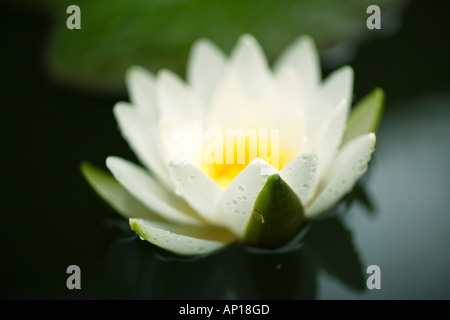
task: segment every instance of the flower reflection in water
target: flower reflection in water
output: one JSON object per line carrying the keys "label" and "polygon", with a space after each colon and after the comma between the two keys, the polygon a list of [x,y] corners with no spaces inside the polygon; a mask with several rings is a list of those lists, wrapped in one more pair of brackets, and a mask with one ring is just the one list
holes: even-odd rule
{"label": "flower reflection in water", "polygon": [[[357,292],[363,292],[366,288],[365,269],[352,237],[352,231],[345,225],[346,210],[356,200],[366,206],[368,212],[373,212],[373,205],[362,186],[358,185],[340,208],[341,212],[332,211],[328,217],[315,222],[304,236],[299,247],[291,251],[257,253],[241,244],[236,243],[214,254],[191,258],[181,258],[159,248],[146,244],[135,235],[117,240],[110,249],[107,261],[107,276],[106,283],[112,298],[147,299],[314,299],[318,297],[318,280],[320,272],[324,272],[340,281],[343,285]],[[118,225],[122,225],[127,237],[131,234],[125,221],[117,219]]]}

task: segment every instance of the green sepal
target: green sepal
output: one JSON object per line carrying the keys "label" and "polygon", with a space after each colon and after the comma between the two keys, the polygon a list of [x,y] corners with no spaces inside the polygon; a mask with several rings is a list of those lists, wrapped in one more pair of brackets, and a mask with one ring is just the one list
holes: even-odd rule
{"label": "green sepal", "polygon": [[289,186],[277,173],[269,177],[255,202],[255,204],[247,226],[243,241],[246,245],[263,248],[274,249],[288,243],[306,224],[306,220],[304,214],[302,205],[299,198]]}
{"label": "green sepal", "polygon": [[380,122],[384,107],[385,94],[381,88],[375,88],[361,100],[357,103],[350,114],[347,122],[345,135],[343,141],[343,145],[356,137],[376,131]]}
{"label": "green sepal", "polygon": [[151,219],[157,221],[161,219],[130,194],[123,186],[118,183],[112,175],[96,167],[88,162],[82,162],[80,168],[84,177],[90,185],[103,200],[125,218],[131,218],[129,217]]}

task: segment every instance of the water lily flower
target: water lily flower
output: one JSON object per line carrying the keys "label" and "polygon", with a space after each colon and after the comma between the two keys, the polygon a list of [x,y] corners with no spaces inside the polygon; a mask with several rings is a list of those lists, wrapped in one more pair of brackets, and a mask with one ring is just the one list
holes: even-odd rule
{"label": "water lily flower", "polygon": [[[229,58],[211,42],[203,39],[196,42],[193,46],[187,69],[186,82],[170,71],[162,70],[155,76],[140,67],[131,67],[126,77],[131,103],[118,102],[113,110],[122,133],[143,166],[138,165],[119,157],[107,157],[106,164],[113,177],[86,163],[82,167],[83,173],[95,190],[129,221],[130,226],[140,237],[159,247],[180,255],[190,256],[210,253],[238,240],[254,247],[275,248],[289,242],[310,221],[335,206],[365,172],[375,147],[375,130],[379,122],[383,101],[383,91],[377,88],[351,110],[353,91],[353,72],[350,66],[341,67],[323,80],[317,51],[313,40],[307,36],[299,37],[270,67],[260,45],[251,35],[242,35]],[[173,154],[175,149],[181,146],[173,141],[173,132],[178,129],[189,130],[194,122],[200,120],[203,126],[224,132],[229,128],[277,129],[277,155],[248,157],[247,163],[199,163]]]}

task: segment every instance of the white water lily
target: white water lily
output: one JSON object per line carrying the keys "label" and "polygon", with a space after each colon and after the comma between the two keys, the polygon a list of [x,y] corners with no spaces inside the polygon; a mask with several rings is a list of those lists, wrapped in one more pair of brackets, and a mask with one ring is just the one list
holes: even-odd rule
{"label": "white water lily", "polygon": [[[126,77],[131,103],[118,103],[113,110],[121,131],[143,166],[139,166],[119,157],[107,157],[106,164],[116,180],[86,164],[82,167],[85,176],[98,193],[125,217],[129,218],[130,226],[139,236],[155,245],[180,255],[196,255],[212,252],[236,240],[245,241],[252,215],[256,211],[255,201],[276,211],[284,212],[283,198],[276,207],[271,207],[269,182],[270,177],[279,177],[292,193],[286,197],[299,204],[286,204],[288,211],[297,207],[302,219],[313,219],[334,206],[354,185],[365,172],[375,146],[375,131],[382,107],[383,92],[378,88],[360,103],[350,115],[350,110],[353,92],[353,72],[351,67],[345,66],[334,72],[323,81],[317,51],[312,40],[306,36],[301,37],[282,54],[271,69],[260,46],[251,35],[243,35],[228,58],[210,41],[200,40],[194,44],[188,64],[186,83],[171,71],[163,70],[155,76],[140,67],[131,67]],[[248,165],[229,164],[199,165],[186,159],[173,158],[173,147],[170,133],[200,119],[205,127],[279,129],[279,161],[276,166],[261,158],[252,159]],[[266,196],[261,192],[266,187]]]}

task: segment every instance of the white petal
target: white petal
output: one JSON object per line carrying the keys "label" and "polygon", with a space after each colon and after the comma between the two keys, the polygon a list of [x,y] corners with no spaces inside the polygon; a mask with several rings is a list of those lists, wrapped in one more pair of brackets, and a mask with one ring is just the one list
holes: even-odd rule
{"label": "white petal", "polygon": [[[305,136],[305,120],[304,110],[308,105],[307,93],[302,91],[304,87],[297,73],[293,68],[286,68],[277,74],[276,81],[277,89],[279,93],[279,101],[270,116],[272,123],[272,128],[279,128],[280,136],[282,139],[280,142],[280,150],[286,148],[286,150],[290,150],[297,155],[300,147],[299,138]],[[283,113],[279,111],[283,109]]]}
{"label": "white petal", "polygon": [[218,200],[224,191],[214,181],[195,165],[184,161],[171,161],[169,166],[170,174],[175,185],[177,194],[180,194],[190,205],[196,211],[207,221],[214,223],[215,219],[214,216]]}
{"label": "white petal", "polygon": [[[238,83],[223,83],[220,85],[212,98],[210,112],[207,123],[222,130],[229,129],[245,129],[252,128],[256,129],[263,128],[271,128],[270,108],[259,100],[253,99],[244,91],[242,87],[238,87]],[[259,115],[256,118],[255,114]]]}
{"label": "white petal", "polygon": [[130,219],[130,227],[140,236],[151,243],[162,248],[177,254],[185,256],[192,256],[206,254],[218,250],[222,248],[234,239],[224,231],[216,228],[204,227],[203,228],[188,226],[176,226],[168,224],[140,219]]}
{"label": "white petal", "polygon": [[244,35],[239,40],[231,55],[231,59],[226,72],[226,79],[225,81],[233,83],[243,88],[244,91],[252,98],[258,98],[263,97],[271,86],[271,76],[267,61],[263,51],[256,39],[249,35]]}
{"label": "white petal", "polygon": [[[336,113],[340,112],[339,108],[344,108],[345,116],[347,118],[352,99],[353,77],[353,72],[352,68],[347,66],[339,69],[329,76],[319,90],[310,100],[304,111],[306,123],[306,135],[312,139],[316,139],[315,145],[320,147],[321,141],[317,141],[317,138],[322,139],[324,132],[323,128],[327,128],[336,116]],[[322,164],[324,163],[320,157],[322,155],[318,154]],[[337,121],[341,123],[341,119]],[[341,139],[340,134],[338,139]]]}
{"label": "white petal", "polygon": [[[349,66],[344,66],[337,70],[327,77],[322,86],[322,94],[328,97],[331,103],[326,105],[335,105],[339,103],[343,100],[347,101],[349,105],[351,105],[353,94],[353,69]],[[325,115],[327,110],[324,110]]]}
{"label": "white petal", "polygon": [[166,70],[162,70],[158,75],[156,81],[156,98],[160,114],[163,118],[176,121],[183,121],[195,119],[201,119],[202,111],[202,106],[200,101],[192,91],[177,75],[170,71]]}
{"label": "white petal", "polygon": [[149,170],[153,172],[162,183],[170,190],[174,187],[169,176],[167,166],[162,158],[163,153],[161,137],[158,130],[157,125],[150,121],[145,116],[139,109],[134,106],[131,106],[125,103],[117,103],[114,108],[114,113],[123,137],[127,140],[131,148],[138,158]]}
{"label": "white petal", "polygon": [[344,99],[337,107],[334,111],[331,119],[327,123],[323,124],[321,131],[322,132],[319,138],[317,143],[318,147],[319,167],[319,176],[322,176],[323,172],[327,171],[331,163],[335,157],[342,140],[345,131],[346,121],[349,111],[349,105]]}
{"label": "white petal", "polygon": [[318,85],[321,79],[321,70],[319,57],[313,40],[308,36],[302,36],[288,47],[278,59],[275,64],[274,69],[277,73],[281,70],[287,67],[287,68],[294,67],[299,73],[302,79],[311,87]]}
{"label": "white petal", "polygon": [[265,184],[269,176],[278,172],[272,166],[262,159],[256,158],[243,170],[234,178],[220,199],[218,205],[218,220],[225,226],[235,233],[238,237],[242,238],[244,234],[257,197]]}
{"label": "white petal", "polygon": [[301,154],[295,158],[280,170],[279,175],[293,190],[299,198],[303,206],[307,204],[313,195],[317,183],[318,177],[317,173],[318,159],[317,155],[313,153],[309,154]]}
{"label": "white petal", "polygon": [[280,78],[283,73],[287,74],[289,72],[295,71],[297,79],[296,81],[299,88],[297,89],[298,95],[302,97],[299,103],[299,108],[304,116],[303,137],[310,139],[316,134],[316,130],[320,127],[324,119],[323,107],[325,102],[330,103],[320,94],[321,70],[319,56],[313,40],[308,36],[301,36],[282,53],[275,63],[274,68],[277,78]]}
{"label": "white petal", "polygon": [[203,38],[195,43],[191,51],[191,55],[188,63],[187,72],[187,80],[192,86],[197,95],[203,98],[205,102],[208,101],[211,95],[223,77],[225,68],[226,58],[222,51],[216,47],[213,43]]}
{"label": "white petal", "polygon": [[143,68],[136,66],[132,66],[127,70],[126,77],[126,81],[131,100],[134,105],[138,106],[141,111],[148,117],[150,121],[155,122],[158,116],[158,111],[156,106],[155,95],[155,89],[154,76],[149,72]]}
{"label": "white petal", "polygon": [[106,161],[107,166],[113,174],[116,179],[135,197],[145,205],[166,220],[178,223],[195,224],[199,225],[203,223],[195,217],[195,213],[186,205],[176,198],[172,196],[163,189],[140,167],[126,160],[116,157],[108,157]]}
{"label": "white petal", "polygon": [[376,140],[375,136],[373,133],[361,136],[349,142],[340,152],[320,187],[319,194],[307,209],[305,213],[307,217],[311,218],[329,209],[334,205],[346,194],[351,190],[356,182],[366,171],[372,154],[374,150]]}

